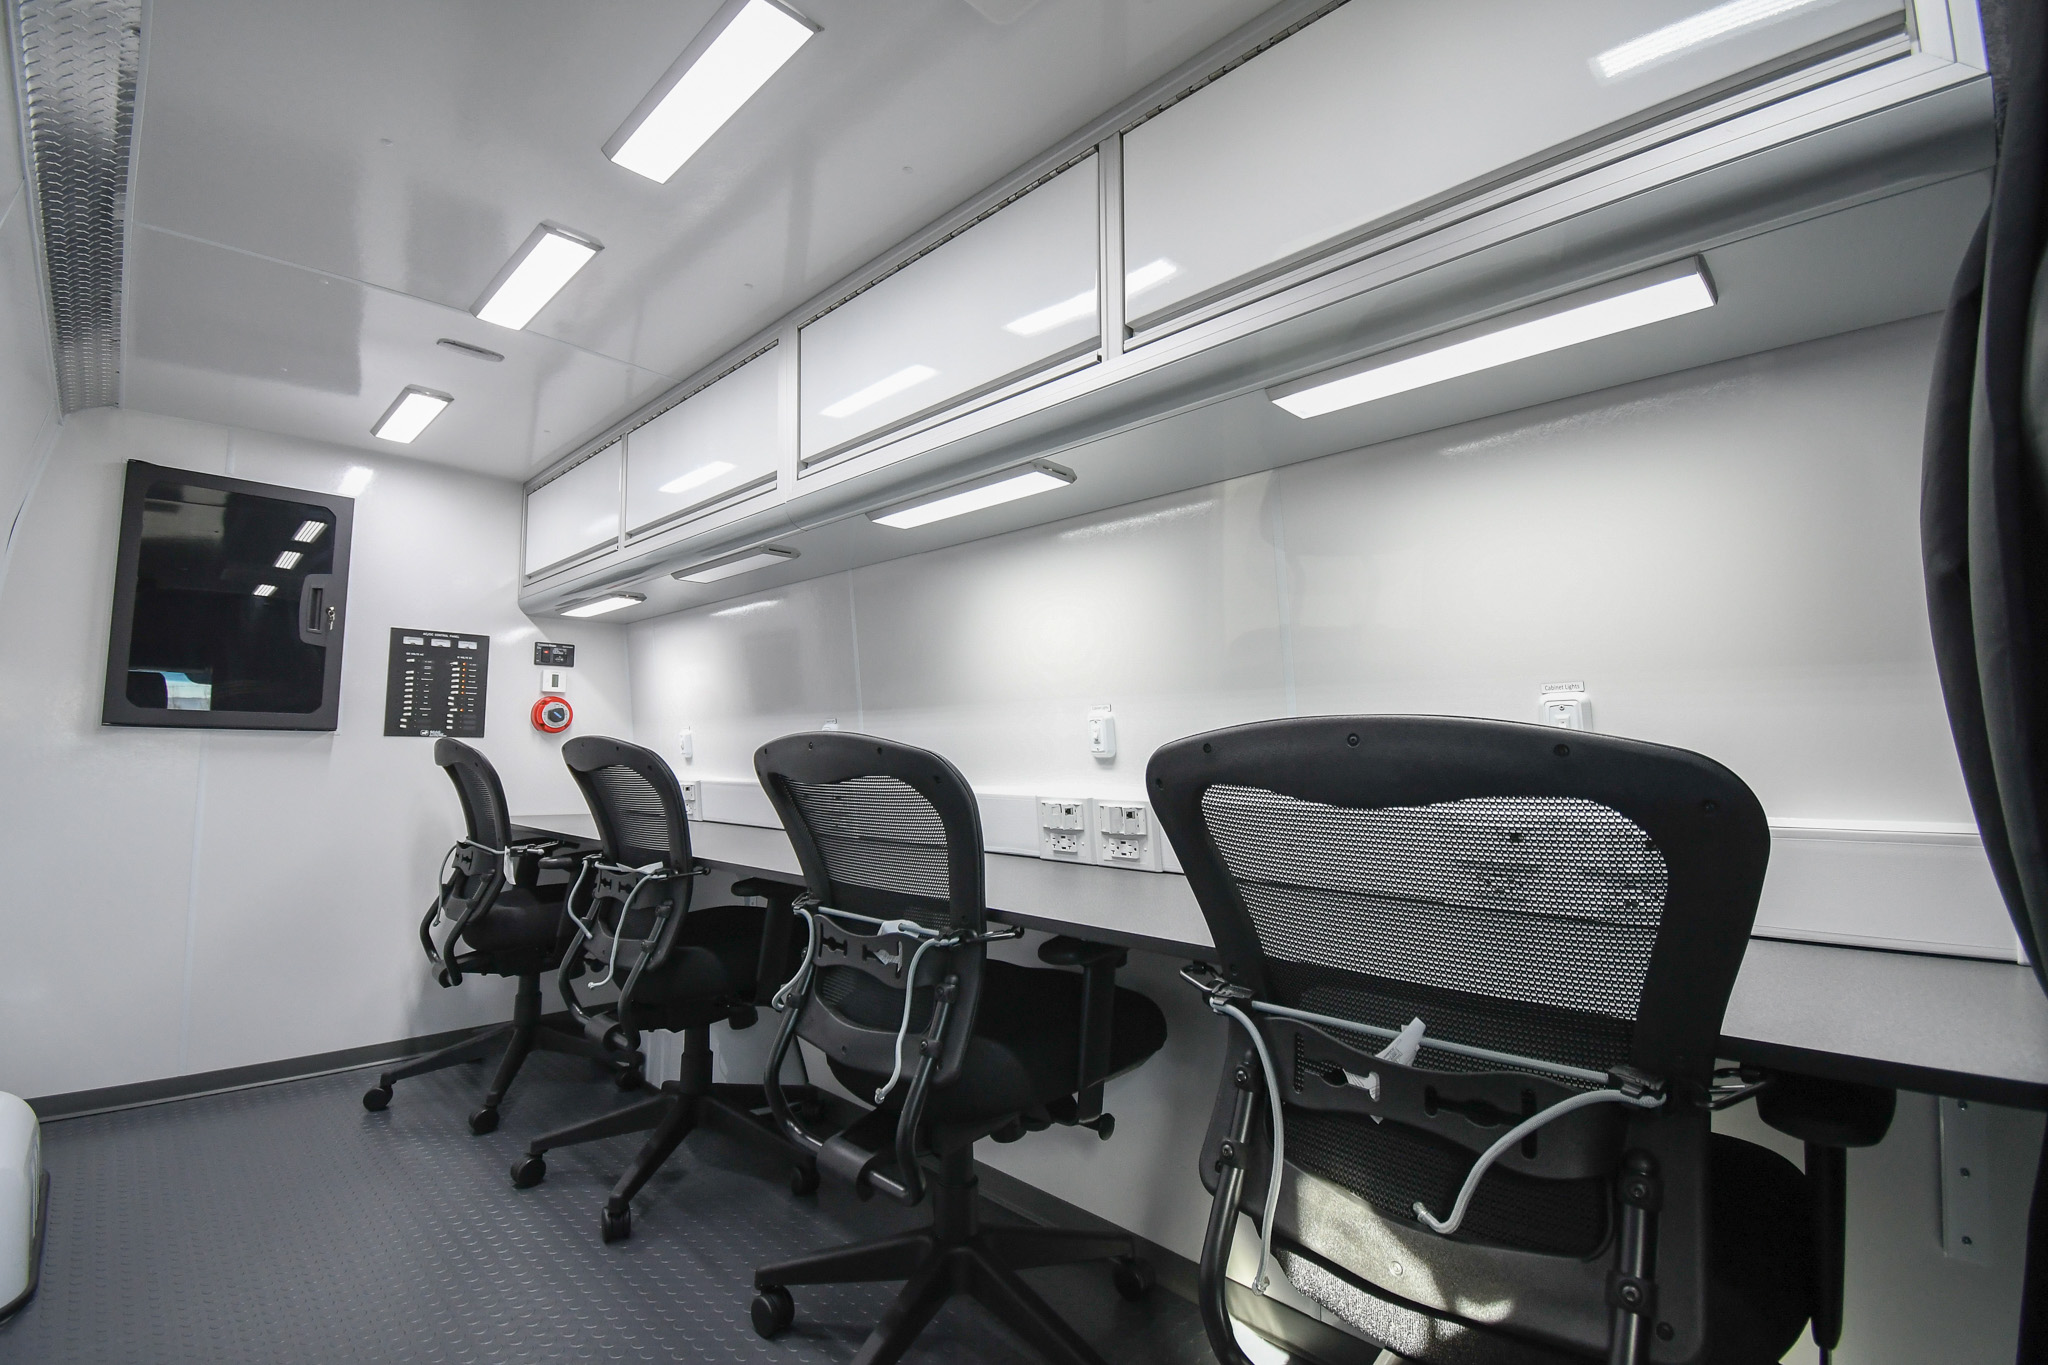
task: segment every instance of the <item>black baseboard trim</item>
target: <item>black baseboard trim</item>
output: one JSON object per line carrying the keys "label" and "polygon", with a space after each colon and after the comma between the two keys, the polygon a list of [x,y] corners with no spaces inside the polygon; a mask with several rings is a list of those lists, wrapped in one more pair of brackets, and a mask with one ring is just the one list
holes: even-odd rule
{"label": "black baseboard trim", "polygon": [[29,1099],[40,1121],[46,1123],[326,1075],[403,1059],[456,1043],[485,1030],[503,1025],[492,1024],[264,1063]]}
{"label": "black baseboard trim", "polygon": [[[1015,1177],[977,1161],[976,1172],[982,1195],[997,1206],[1041,1225],[1128,1234],[1128,1230]],[[1153,1267],[1157,1284],[1190,1303],[1196,1302],[1198,1289],[1198,1265],[1192,1260],[1139,1236],[1140,1253]]]}

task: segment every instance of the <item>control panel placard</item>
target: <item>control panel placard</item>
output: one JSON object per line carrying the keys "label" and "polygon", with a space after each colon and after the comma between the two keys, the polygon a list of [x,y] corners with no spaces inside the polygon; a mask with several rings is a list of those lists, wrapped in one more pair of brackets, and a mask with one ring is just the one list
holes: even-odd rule
{"label": "control panel placard", "polygon": [[538,642],[534,643],[534,664],[539,667],[573,668],[575,663],[575,645],[567,643]]}
{"label": "control panel placard", "polygon": [[490,640],[488,636],[418,629],[393,628],[390,637],[384,733],[387,737],[437,737],[476,738],[484,736]]}

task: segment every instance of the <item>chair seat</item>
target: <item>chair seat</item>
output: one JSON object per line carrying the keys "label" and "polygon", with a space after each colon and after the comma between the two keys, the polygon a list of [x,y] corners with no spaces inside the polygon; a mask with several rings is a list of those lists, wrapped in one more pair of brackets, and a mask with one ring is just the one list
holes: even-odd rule
{"label": "chair seat", "polygon": [[[1709,1168],[1710,1226],[1707,1324],[1711,1339],[1702,1365],[1769,1365],[1780,1360],[1800,1337],[1808,1319],[1812,1275],[1805,1180],[1798,1167],[1771,1150],[1717,1133],[1711,1139]],[[1424,1312],[1406,1302],[1383,1297],[1374,1287],[1324,1260],[1308,1261],[1289,1256],[1282,1263],[1295,1287],[1374,1340],[1415,1362],[1454,1362],[1458,1365],[1551,1365],[1583,1358]]]}
{"label": "chair seat", "polygon": [[[985,963],[976,1029],[957,1080],[948,1087],[931,1091],[926,1116],[935,1123],[960,1124],[1043,1110],[1048,1103],[1076,1093],[1081,1040],[1082,974],[989,960]],[[1140,992],[1118,987],[1113,1011],[1109,1077],[1117,1076],[1139,1065],[1163,1046],[1168,1028],[1160,1008]],[[862,991],[836,1008],[865,1026],[896,1029],[902,996],[877,987],[871,1000]],[[869,1097],[888,1077],[832,1063],[833,1074],[857,1096]],[[899,1104],[906,1088],[899,1084],[889,1098]]]}
{"label": "chair seat", "polygon": [[530,888],[507,884],[500,892],[495,903],[464,930],[463,941],[469,947],[484,954],[528,957],[558,955],[568,936],[568,923],[564,907],[567,884],[554,884]]}
{"label": "chair seat", "polygon": [[625,1026],[642,1029],[684,1029],[727,1019],[735,1006],[750,1003],[754,995],[765,909],[759,906],[727,905],[691,909],[666,963],[643,974],[634,991],[634,1003],[621,1021]]}

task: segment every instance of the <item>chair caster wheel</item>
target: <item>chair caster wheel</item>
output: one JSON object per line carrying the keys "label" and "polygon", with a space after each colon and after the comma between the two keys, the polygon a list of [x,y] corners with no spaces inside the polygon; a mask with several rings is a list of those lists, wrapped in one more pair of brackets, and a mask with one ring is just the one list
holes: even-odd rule
{"label": "chair caster wheel", "polygon": [[380,1084],[366,1091],[362,1097],[362,1104],[367,1112],[380,1112],[386,1109],[393,1096],[391,1087]]}
{"label": "chair caster wheel", "polygon": [[487,1106],[478,1110],[469,1116],[468,1122],[471,1132],[476,1135],[483,1135],[496,1130],[499,1125],[499,1114],[497,1109]]}
{"label": "chair caster wheel", "polygon": [[751,1305],[751,1320],[757,1334],[764,1338],[771,1339],[779,1335],[792,1324],[794,1316],[794,1301],[787,1289],[777,1284],[759,1287]]}
{"label": "chair caster wheel", "polygon": [[603,1242],[608,1244],[631,1237],[631,1218],[630,1209],[614,1210],[608,1207],[601,1212],[600,1229]]}
{"label": "chair caster wheel", "polygon": [[789,1176],[789,1186],[793,1194],[799,1196],[813,1195],[819,1187],[820,1178],[815,1166],[807,1165],[792,1166]]}
{"label": "chair caster wheel", "polygon": [[1129,1301],[1139,1301],[1147,1296],[1156,1283],[1156,1277],[1153,1269],[1147,1261],[1135,1257],[1118,1259],[1112,1263],[1112,1277],[1114,1286],[1121,1297]]}
{"label": "chair caster wheel", "polygon": [[614,1079],[617,1089],[623,1092],[633,1092],[645,1087],[646,1081],[643,1070],[637,1066],[618,1073]]}
{"label": "chair caster wheel", "polygon": [[543,1157],[538,1155],[529,1155],[514,1163],[511,1169],[511,1179],[515,1188],[524,1189],[536,1186],[544,1180],[546,1175],[546,1165]]}

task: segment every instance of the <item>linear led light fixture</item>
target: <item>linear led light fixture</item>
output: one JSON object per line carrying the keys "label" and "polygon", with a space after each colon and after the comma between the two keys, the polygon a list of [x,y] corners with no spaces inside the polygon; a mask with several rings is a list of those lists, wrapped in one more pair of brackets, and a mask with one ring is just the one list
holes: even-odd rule
{"label": "linear led light fixture", "polygon": [[293,534],[292,541],[303,544],[310,544],[318,540],[327,529],[327,524],[324,520],[309,519],[302,522]]}
{"label": "linear led light fixture", "polygon": [[488,286],[473,311],[480,320],[516,330],[521,329],[604,247],[595,239],[545,220],[537,226]]}
{"label": "linear led light fixture", "polygon": [[937,376],[938,370],[923,364],[912,364],[820,409],[821,415],[833,419],[844,418]]}
{"label": "linear led light fixture", "polygon": [[612,592],[598,598],[583,602],[575,606],[562,609],[559,614],[565,617],[578,618],[594,617],[641,603],[647,600],[643,594],[627,592]]}
{"label": "linear led light fixture", "polygon": [[710,20],[603,148],[604,154],[619,165],[663,184],[819,30],[812,23],[772,0],[730,0]]}
{"label": "linear led light fixture", "polygon": [[[1062,325],[1094,315],[1097,307],[1095,289],[1091,289],[1013,320],[1004,325],[1005,330],[1019,336],[1034,336]],[[1166,258],[1158,258],[1127,273],[1125,285],[1126,299],[1135,297],[1179,273],[1179,265]]]}
{"label": "linear led light fixture", "polygon": [[793,549],[773,546],[761,546],[673,572],[672,577],[681,581],[696,583],[710,583],[790,562],[799,557],[799,552]]}
{"label": "linear led light fixture", "polygon": [[1711,307],[1717,298],[1701,259],[1691,258],[1392,351],[1345,368],[1267,390],[1270,401],[1299,417],[1310,418]]}
{"label": "linear led light fixture", "polygon": [[1050,462],[1036,461],[1029,464],[1005,470],[903,503],[866,514],[875,522],[897,529],[909,529],[1064,487],[1076,482],[1073,472]]}
{"label": "linear led light fixture", "polygon": [[396,443],[409,444],[453,402],[452,395],[409,384],[372,427],[371,434],[375,437]]}
{"label": "linear led light fixture", "polygon": [[1693,15],[1602,52],[1592,58],[1592,65],[1602,78],[1610,80],[1757,25],[1763,24],[1832,0],[1730,0],[1726,3]]}
{"label": "linear led light fixture", "polygon": [[659,491],[665,494],[679,494],[703,485],[733,470],[735,466],[727,461],[715,460],[695,468],[672,480],[659,486]]}

